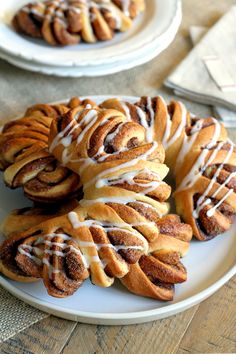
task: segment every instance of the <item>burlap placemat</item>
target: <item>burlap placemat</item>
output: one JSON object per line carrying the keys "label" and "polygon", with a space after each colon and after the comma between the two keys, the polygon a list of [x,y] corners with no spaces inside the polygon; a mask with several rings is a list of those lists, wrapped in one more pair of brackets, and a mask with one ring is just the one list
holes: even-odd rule
{"label": "burlap placemat", "polygon": [[[145,95],[154,96],[160,94],[167,99],[174,98],[167,90],[158,91],[157,88],[163,77],[163,73],[160,73],[159,68],[160,61],[167,61],[165,52],[161,57],[156,59],[145,65],[125,72],[105,77],[95,78],[67,79],[63,78],[49,77],[24,71],[13,67],[5,62],[0,60],[0,122],[3,123],[25,111],[26,107],[39,102],[52,102],[76,95],[84,96],[89,95],[131,95],[138,96]],[[0,341],[5,340],[48,315],[31,307],[18,300],[12,296],[0,286]],[[208,107],[186,101],[187,108],[199,115],[207,115],[211,112]]]}
{"label": "burlap placemat", "polygon": [[19,332],[42,319],[48,317],[49,315],[34,308],[17,299],[14,297],[0,286],[0,343],[15,335],[15,334]]}

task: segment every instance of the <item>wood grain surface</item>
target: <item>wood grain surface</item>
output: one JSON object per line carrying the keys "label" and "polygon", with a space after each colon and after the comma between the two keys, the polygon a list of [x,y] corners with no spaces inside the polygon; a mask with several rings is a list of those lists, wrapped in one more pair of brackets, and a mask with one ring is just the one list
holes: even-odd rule
{"label": "wood grain surface", "polygon": [[[103,326],[87,325],[64,320],[51,316],[25,330],[2,344],[0,348],[0,353],[15,354],[57,354],[61,353],[66,354],[115,354],[140,354],[203,353],[236,353],[236,276],[222,288],[215,294],[201,304],[173,317],[141,325],[121,326]],[[183,0],[183,22],[175,40],[169,48],[157,58],[151,62],[156,71],[151,75],[148,68],[148,76],[144,79],[149,81],[150,88],[160,87],[164,79],[185,56],[191,48],[188,31],[190,25],[196,25],[211,26],[231,5],[236,4],[236,0]],[[231,130],[231,136],[236,142],[236,131]],[[144,73],[146,65],[151,63],[142,66]],[[145,77],[140,77],[141,81]]]}

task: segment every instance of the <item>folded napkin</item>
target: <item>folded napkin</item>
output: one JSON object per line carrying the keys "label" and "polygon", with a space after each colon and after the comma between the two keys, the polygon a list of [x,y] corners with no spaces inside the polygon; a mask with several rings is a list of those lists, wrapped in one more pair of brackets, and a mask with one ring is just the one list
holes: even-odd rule
{"label": "folded napkin", "polygon": [[190,34],[194,43],[198,42],[192,51],[165,81],[165,85],[173,89],[179,95],[201,103],[209,104],[217,107],[215,110],[218,115],[223,117],[231,123],[235,118],[235,113],[228,112],[228,110],[236,112],[236,47],[235,43],[236,35],[236,6],[233,6],[211,29],[207,30],[203,28],[191,28]]}
{"label": "folded napkin", "polygon": [[[215,113],[215,116],[221,119],[226,127],[236,127],[236,112],[219,106],[214,106],[213,109]],[[197,26],[191,26],[190,29],[190,37],[192,42],[195,47],[209,30],[209,27]]]}

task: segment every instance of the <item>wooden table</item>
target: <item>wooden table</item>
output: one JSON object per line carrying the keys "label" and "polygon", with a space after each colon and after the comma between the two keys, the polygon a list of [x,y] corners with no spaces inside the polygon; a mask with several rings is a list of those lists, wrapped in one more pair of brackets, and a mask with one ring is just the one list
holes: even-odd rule
{"label": "wooden table", "polygon": [[[236,276],[213,296],[201,304],[173,317],[150,323],[141,325],[107,327],[103,326],[87,325],[64,320],[51,316],[27,329],[2,344],[0,348],[0,353],[20,353],[24,354],[33,353],[39,354],[43,353],[54,354],[60,353],[69,354],[103,353],[107,354],[120,353],[146,353],[209,353],[236,352]],[[185,56],[192,47],[188,35],[188,29],[190,25],[202,25],[209,26],[236,1],[234,0],[183,0],[183,6],[184,14],[182,26],[173,44],[155,60],[159,61],[158,70],[155,69],[155,86],[161,86],[163,80],[170,72]],[[149,85],[154,85],[152,76],[148,75],[147,80],[151,80]]]}

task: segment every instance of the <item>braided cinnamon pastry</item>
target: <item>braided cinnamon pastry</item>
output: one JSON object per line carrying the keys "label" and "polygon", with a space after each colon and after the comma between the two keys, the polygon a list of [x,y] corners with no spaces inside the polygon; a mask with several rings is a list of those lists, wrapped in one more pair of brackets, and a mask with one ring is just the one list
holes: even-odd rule
{"label": "braided cinnamon pastry", "polygon": [[79,43],[81,38],[86,42],[93,43],[97,41],[104,41],[112,39],[115,31],[126,32],[132,25],[132,19],[137,16],[140,12],[144,11],[145,5],[144,0],[50,0],[47,1],[30,3],[19,10],[13,20],[13,25],[17,31],[36,38],[42,38],[51,45],[71,45]]}
{"label": "braided cinnamon pastry", "polygon": [[72,107],[87,105],[91,106],[95,104],[89,100],[81,101],[77,98],[73,98],[67,105],[43,105],[41,104],[30,107],[26,112],[24,117],[10,122],[5,125],[0,136],[0,169],[4,171],[4,180],[7,186],[14,188],[23,187],[25,195],[33,201],[48,202],[54,202],[68,198],[73,198],[81,193],[81,186],[79,176],[59,164],[55,158],[48,153],[48,139],[50,126],[53,119],[66,112]]}
{"label": "braided cinnamon pastry", "polygon": [[[169,211],[165,202],[170,193],[170,187],[162,181],[168,171],[164,163],[164,149],[156,142],[150,143],[147,132],[140,124],[130,121],[120,112],[113,110],[89,109],[78,107],[69,111],[52,122],[50,138],[50,149],[61,162],[79,174],[83,185],[84,198],[76,209],[67,215],[46,221],[22,233],[17,233],[2,244],[0,254],[2,272],[14,279],[33,278],[42,277],[49,293],[54,296],[62,297],[72,294],[90,274],[93,284],[110,287],[115,278],[122,278],[125,286],[135,293],[163,300],[172,300],[174,291],[173,284],[186,281],[186,271],[179,258],[187,252],[192,233],[189,225],[181,224],[178,217],[172,215],[161,217]],[[140,277],[140,283],[130,281]],[[128,276],[131,271],[132,277]]]}
{"label": "braided cinnamon pastry", "polygon": [[138,122],[149,130],[151,137],[156,140],[162,142],[166,152],[166,162],[175,175],[177,189],[175,193],[176,209],[186,222],[192,226],[194,235],[200,240],[209,240],[229,229],[232,223],[236,208],[236,147],[229,139],[226,131],[222,124],[212,117],[203,119],[191,117],[182,103],[173,101],[169,106],[161,97],[143,97],[136,104],[132,104],[113,99],[104,102],[100,107],[117,109],[125,114],[130,120]]}

